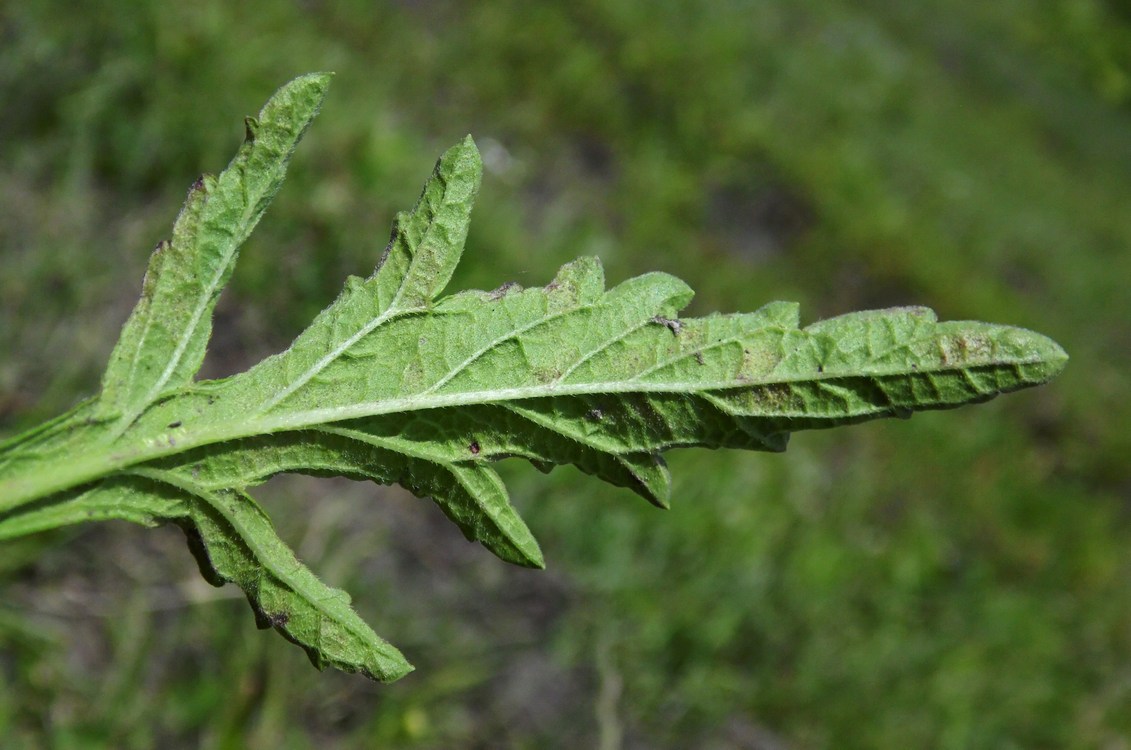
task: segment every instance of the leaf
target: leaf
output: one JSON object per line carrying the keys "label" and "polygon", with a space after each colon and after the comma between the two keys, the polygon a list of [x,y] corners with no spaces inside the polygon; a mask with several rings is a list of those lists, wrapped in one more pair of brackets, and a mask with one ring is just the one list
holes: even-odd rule
{"label": "leaf", "polygon": [[682,281],[664,273],[645,274],[607,289],[600,260],[584,257],[564,266],[546,287],[524,289],[514,284],[441,296],[460,258],[483,168],[470,136],[443,154],[412,212],[399,214],[389,243],[372,276],[349,279],[342,293],[287,350],[230,379],[192,383],[209,333],[213,305],[243,242],[278,186],[291,151],[320,104],[328,78],[321,75],[300,78],[273,96],[229,170],[191,193],[169,243],[154,254],[142,297],[110,361],[101,397],[42,427],[0,445],[0,539],[88,520],[119,519],[150,525],[168,520],[183,526],[206,579],[243,587],[261,625],[273,627],[305,649],[314,662],[390,681],[410,669],[398,651],[373,634],[350,607],[348,595],[325,586],[297,560],[246,490],[279,473],[294,472],[401,484],[419,496],[430,496],[466,535],[508,562],[534,567],[544,565],[536,540],[510,503],[493,461],[522,457],[543,471],[567,464],[666,507],[671,480],[662,456],[669,449],[693,446],[783,451],[792,432],[958,406],[1046,382],[1062,369],[1068,356],[1054,341],[1025,329],[975,322],[938,322],[931,310],[916,307],[851,313],[801,328],[797,304],[775,301],[752,313],[680,318],[693,293]]}
{"label": "leaf", "polygon": [[244,590],[261,629],[271,627],[305,649],[313,664],[320,669],[330,666],[384,681],[396,680],[413,669],[398,650],[377,636],[353,610],[346,592],[328,587],[294,556],[290,548],[277,536],[268,517],[251,498],[239,490],[205,488],[184,475],[159,469],[141,468],[120,473],[84,489],[65,493],[50,504],[0,519],[0,540],[91,520],[124,520],[149,526],[172,520],[183,527],[205,578],[217,586],[233,581]]}
{"label": "leaf", "polygon": [[311,74],[298,78],[280,89],[266,104],[257,118],[246,118],[246,140],[231,163],[218,177],[204,175],[191,186],[186,202],[174,225],[172,242],[160,242],[152,255],[140,299],[125,326],[104,375],[100,413],[119,416],[123,428],[162,393],[189,383],[200,367],[211,331],[211,316],[219,295],[232,273],[240,247],[257,224],[282,183],[290,157],[309,124],[317,114],[329,84],[330,74]]}

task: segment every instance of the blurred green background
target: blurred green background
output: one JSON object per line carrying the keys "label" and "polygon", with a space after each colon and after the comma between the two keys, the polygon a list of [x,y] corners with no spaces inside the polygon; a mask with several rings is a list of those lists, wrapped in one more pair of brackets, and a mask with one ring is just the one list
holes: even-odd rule
{"label": "blurred green background", "polygon": [[259,495],[299,554],[328,581],[352,591],[359,611],[419,667],[392,687],[312,669],[299,649],[256,627],[237,589],[212,589],[200,579],[179,531],[104,524],[0,546],[0,736],[4,747],[365,748],[942,748],[1131,747],[1131,492],[1128,367],[1131,347],[1131,5],[1125,0],[926,0],[481,2],[313,0],[266,4],[93,1],[0,4],[0,434],[19,430],[93,392],[117,332],[137,295],[149,249],[167,234],[190,182],[225,165],[243,136],[242,119],[294,74],[330,68],[338,73],[322,114],[299,149],[288,182],[248,246],[220,307],[207,374],[230,374],[285,346],[352,273],[367,274],[381,253],[394,210],[411,206],[438,153],[471,131],[488,166],[456,288],[546,283],[561,262],[599,254],[612,283],[652,269],[676,273],[699,291],[690,312],[751,310],[772,299],[800,300],[805,321],[876,305],[928,304],[942,315],[1028,326],[1059,339],[1074,359],[1054,384],[969,409],[795,437],[785,456],[698,451],[673,454],[674,507],[667,513],[567,469],[544,476],[525,466],[503,466],[516,501],[545,548],[549,571],[514,570],[469,543],[430,505],[396,488],[299,478],[276,479]]}

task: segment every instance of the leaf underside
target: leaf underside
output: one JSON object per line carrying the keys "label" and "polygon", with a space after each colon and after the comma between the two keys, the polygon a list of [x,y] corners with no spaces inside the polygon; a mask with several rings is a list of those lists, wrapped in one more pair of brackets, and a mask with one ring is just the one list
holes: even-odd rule
{"label": "leaf underside", "polygon": [[[775,301],[752,313],[679,318],[693,293],[682,281],[664,273],[645,274],[608,289],[596,257],[568,263],[546,287],[523,289],[517,285],[441,296],[460,258],[483,168],[471,137],[444,153],[413,211],[398,214],[391,239],[372,276],[349,279],[342,293],[287,350],[238,375],[221,381],[193,381],[203,359],[216,298],[230,276],[240,247],[280,186],[292,152],[321,105],[330,76],[312,73],[284,86],[247,125],[248,138],[224,173],[195,183],[168,241],[154,251],[139,300],[110,359],[100,396],[46,425],[0,445],[0,539],[90,520],[120,519],[148,525],[171,521],[183,527],[205,577],[217,585],[233,581],[245,591],[261,627],[273,627],[306,650],[313,663],[393,681],[412,667],[357,616],[346,593],[324,586],[280,538],[247,489],[283,472],[349,477],[402,486],[434,501],[464,533],[510,563],[542,567],[538,543],[513,507],[492,462],[509,457],[525,458],[543,471],[565,463],[666,507],[671,489],[663,451],[686,446],[782,451],[791,432],[958,406],[1049,381],[1068,359],[1056,342],[1028,330],[979,322],[938,322],[930,310],[916,307],[852,313],[801,328],[796,304]],[[65,463],[49,481],[36,478]]]}

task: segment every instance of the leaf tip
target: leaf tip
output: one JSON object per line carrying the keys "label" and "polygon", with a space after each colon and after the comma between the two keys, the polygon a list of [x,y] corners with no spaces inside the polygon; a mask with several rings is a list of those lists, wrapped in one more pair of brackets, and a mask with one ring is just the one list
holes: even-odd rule
{"label": "leaf tip", "polygon": [[539,544],[530,531],[522,524],[521,529],[514,530],[509,538],[500,540],[490,539],[479,539],[491,552],[504,561],[525,568],[541,570],[546,568],[544,556]]}
{"label": "leaf tip", "polygon": [[544,556],[539,544],[530,531],[523,524],[521,528],[514,531],[509,539],[502,544],[481,540],[494,553],[505,561],[522,567],[541,570],[546,568]]}
{"label": "leaf tip", "polygon": [[334,73],[318,72],[300,76],[283,85],[270,98],[261,110],[257,118],[246,118],[248,140],[252,140],[262,123],[274,123],[276,128],[281,123],[286,123],[286,129],[293,133],[292,140],[289,151],[293,149],[310,123],[319,113]]}
{"label": "leaf tip", "polygon": [[1058,376],[1065,368],[1070,358],[1065,349],[1050,337],[1025,329],[1016,328],[1012,331],[1015,344],[1023,354],[1022,360],[1028,360],[1024,379],[1035,385],[1046,383]]}
{"label": "leaf tip", "polygon": [[476,143],[472,135],[470,133],[465,135],[458,145],[459,149],[469,152],[474,152],[477,156],[480,153]]}
{"label": "leaf tip", "polygon": [[529,563],[528,567],[535,569],[544,570],[546,567],[545,559],[540,547],[536,546],[535,547],[532,552],[533,554],[529,555]]}
{"label": "leaf tip", "polygon": [[287,87],[294,86],[304,88],[323,93],[327,90],[335,74],[333,71],[317,71],[298,76],[285,86]]}
{"label": "leaf tip", "polygon": [[378,682],[389,683],[399,680],[415,670],[415,666],[402,658],[400,659],[381,664],[376,671],[369,668],[364,668],[359,671],[364,677]]}
{"label": "leaf tip", "polygon": [[477,194],[482,177],[483,167],[482,158],[473,138],[469,133],[460,141],[446,150],[435,164],[434,176],[438,176],[450,187],[454,184],[462,184],[463,188],[458,193],[473,202]]}

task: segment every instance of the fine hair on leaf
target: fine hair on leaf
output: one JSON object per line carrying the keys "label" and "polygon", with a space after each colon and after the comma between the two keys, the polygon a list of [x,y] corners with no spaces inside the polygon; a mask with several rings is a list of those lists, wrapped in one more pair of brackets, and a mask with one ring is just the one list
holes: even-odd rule
{"label": "fine hair on leaf", "polygon": [[665,508],[673,500],[664,452],[685,446],[783,452],[792,433],[969,404],[1050,381],[1068,360],[1055,341],[1026,329],[981,322],[940,322],[929,308],[909,307],[854,312],[802,326],[797,304],[775,300],[752,312],[681,317],[693,291],[675,276],[650,272],[609,287],[599,259],[585,256],[563,266],[545,285],[528,288],[505,282],[493,291],[445,291],[462,254],[483,171],[479,153],[470,135],[443,153],[413,209],[397,214],[389,244],[373,249],[374,272],[348,279],[339,296],[283,351],[223,381],[198,380],[218,296],[233,273],[240,249],[280,189],[291,155],[323,104],[331,74],[303,75],[279,89],[246,127],[246,140],[225,170],[196,180],[170,234],[152,253],[139,298],[109,359],[100,393],[53,420],[0,443],[0,538],[6,539],[87,521],[117,519],[148,526],[172,522],[183,529],[204,577],[215,585],[235,584],[245,592],[260,627],[273,629],[304,649],[313,663],[391,682],[412,669],[401,653],[374,633],[351,607],[349,594],[326,586],[285,544],[250,491],[281,472],[395,483],[434,502],[467,536],[506,562],[543,568],[543,554],[492,465],[503,458],[523,458],[543,471],[566,464]]}

